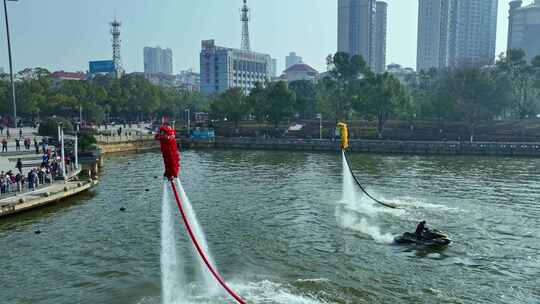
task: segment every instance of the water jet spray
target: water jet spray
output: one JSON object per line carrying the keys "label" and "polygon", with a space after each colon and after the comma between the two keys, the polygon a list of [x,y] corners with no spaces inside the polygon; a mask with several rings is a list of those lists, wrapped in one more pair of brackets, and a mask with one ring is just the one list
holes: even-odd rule
{"label": "water jet spray", "polygon": [[169,125],[166,119],[164,119],[163,124],[160,128],[158,133],[155,138],[159,140],[164,161],[165,169],[164,175],[170,183],[175,199],[186,229],[195,248],[206,266],[213,276],[224,289],[240,304],[246,304],[246,301],[237,295],[227,284],[217,271],[210,261],[207,254],[204,250],[196,236],[189,221],[175,182],[178,178],[180,170],[180,155],[178,149],[176,138],[176,132],[173,127]]}

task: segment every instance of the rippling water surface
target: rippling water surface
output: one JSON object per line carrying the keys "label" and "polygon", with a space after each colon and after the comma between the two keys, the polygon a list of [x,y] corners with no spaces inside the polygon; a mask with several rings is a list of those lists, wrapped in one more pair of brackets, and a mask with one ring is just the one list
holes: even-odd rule
{"label": "rippling water surface", "polygon": [[[375,195],[406,207],[397,213],[378,210],[367,212],[362,207],[349,209],[346,222],[337,215],[336,209],[342,197],[342,163],[340,154],[237,151],[188,151],[183,154],[183,184],[205,232],[213,256],[222,274],[249,303],[513,303],[540,303],[540,160],[525,158],[499,158],[351,155],[350,159],[355,172]],[[160,154],[144,154],[109,157],[106,161],[100,185],[90,192],[61,204],[0,220],[0,303],[119,303],[148,304],[161,303],[160,244],[160,227],[162,192],[162,167]],[[415,228],[416,222],[425,218],[429,225],[448,232],[455,241],[447,250],[431,250],[391,245],[371,232],[375,229],[382,235],[396,235]],[[197,262],[180,221],[177,217],[178,251],[183,258],[188,295],[184,303],[225,303],[225,296],[206,297],[197,282]],[[38,228],[43,234],[33,234]]]}

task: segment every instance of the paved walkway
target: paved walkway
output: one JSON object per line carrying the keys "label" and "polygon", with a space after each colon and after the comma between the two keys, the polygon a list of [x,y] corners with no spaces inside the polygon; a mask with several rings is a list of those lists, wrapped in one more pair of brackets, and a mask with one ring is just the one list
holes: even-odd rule
{"label": "paved walkway", "polygon": [[[42,138],[43,137],[37,136],[37,130],[34,128],[23,128],[22,138],[30,138],[32,142],[29,150],[26,150],[21,139],[21,150],[16,152],[15,138],[19,138],[19,129],[10,128],[10,139],[8,139],[8,152],[0,152],[0,171],[8,172],[9,170],[16,171],[15,165],[16,165],[18,158],[21,158],[24,167],[23,170],[23,174],[27,174],[32,167],[38,167],[41,162],[41,150],[39,154],[35,154],[34,139],[35,137],[40,143]],[[6,134],[6,128],[0,136],[0,141],[7,137]]]}

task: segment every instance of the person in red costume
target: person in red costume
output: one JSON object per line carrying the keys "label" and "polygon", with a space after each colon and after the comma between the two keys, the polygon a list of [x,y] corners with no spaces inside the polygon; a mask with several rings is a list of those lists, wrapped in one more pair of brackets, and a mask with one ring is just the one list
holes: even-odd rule
{"label": "person in red costume", "polygon": [[176,137],[176,132],[174,128],[170,126],[166,120],[159,129],[159,133],[155,136],[156,140],[159,140],[164,160],[165,170],[164,176],[169,180],[179,177],[180,165],[180,155],[178,151]]}

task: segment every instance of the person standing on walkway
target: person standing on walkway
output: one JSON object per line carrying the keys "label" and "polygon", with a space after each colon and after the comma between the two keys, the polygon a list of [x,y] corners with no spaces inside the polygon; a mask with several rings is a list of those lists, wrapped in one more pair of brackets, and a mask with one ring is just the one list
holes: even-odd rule
{"label": "person standing on walkway", "polygon": [[21,127],[19,130],[19,137],[22,138],[23,136],[23,131]]}
{"label": "person standing on walkway", "polygon": [[38,177],[36,171],[35,173],[35,168],[28,173],[28,187],[33,191],[35,191],[37,187]]}
{"label": "person standing on walkway", "polygon": [[39,154],[39,145],[37,140],[35,136],[34,138],[34,145],[36,153],[37,154]]}
{"label": "person standing on walkway", "polygon": [[0,124],[0,135],[3,135],[4,127],[4,125],[2,124]]}
{"label": "person standing on walkway", "polygon": [[16,151],[20,151],[20,140],[19,138],[15,138],[16,150]]}
{"label": "person standing on walkway", "polygon": [[32,189],[32,191],[36,191],[35,190],[34,184],[32,171],[30,171],[27,176],[28,189]]}
{"label": "person standing on walkway", "polygon": [[34,189],[38,187],[40,183],[39,182],[39,176],[37,172],[37,169],[33,169],[32,172],[32,174],[34,182]]}
{"label": "person standing on walkway", "polygon": [[21,192],[22,190],[22,181],[23,175],[20,173],[18,173],[15,178],[16,182],[16,186],[17,188],[16,190],[17,192]]}
{"label": "person standing on walkway", "polygon": [[44,139],[43,137],[41,141],[42,150],[44,154],[47,152],[46,141],[45,137]]}
{"label": "person standing on walkway", "polygon": [[18,169],[21,174],[22,174],[22,170],[23,166],[21,158],[20,158],[17,160],[16,167],[14,168]]}
{"label": "person standing on walkway", "polygon": [[1,171],[0,174],[0,195],[4,194],[5,192],[5,176],[3,171]]}
{"label": "person standing on walkway", "polygon": [[7,139],[10,139],[11,137],[9,127],[6,129],[6,133]]}
{"label": "person standing on walkway", "polygon": [[8,151],[7,147],[8,143],[6,139],[4,138],[2,141],[2,152],[6,152]]}

